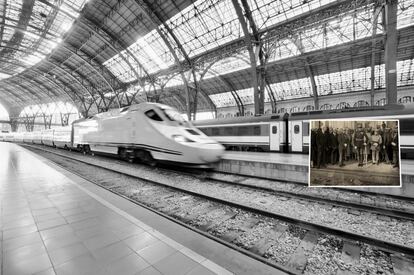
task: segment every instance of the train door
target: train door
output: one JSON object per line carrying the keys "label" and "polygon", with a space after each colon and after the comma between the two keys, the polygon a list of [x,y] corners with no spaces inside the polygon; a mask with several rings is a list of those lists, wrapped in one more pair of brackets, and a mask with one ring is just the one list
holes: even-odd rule
{"label": "train door", "polygon": [[292,121],[292,129],[291,133],[292,139],[292,152],[302,152],[303,141],[302,128],[302,121]]}
{"label": "train door", "polygon": [[281,129],[280,128],[279,122],[271,122],[270,125],[270,150],[273,151],[279,151],[280,149],[280,133]]}

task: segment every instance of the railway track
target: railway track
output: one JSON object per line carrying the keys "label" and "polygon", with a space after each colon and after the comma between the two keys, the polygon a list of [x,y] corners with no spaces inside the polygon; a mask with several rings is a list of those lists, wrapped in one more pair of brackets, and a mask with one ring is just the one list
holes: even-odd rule
{"label": "railway track", "polygon": [[408,266],[414,268],[411,258],[414,257],[414,247],[343,230],[261,209],[244,203],[240,203],[204,193],[152,180],[146,175],[141,177],[96,164],[74,157],[65,156],[49,150],[32,146],[38,153],[41,149],[46,156],[65,168],[107,189],[144,206],[162,215],[226,245],[238,250],[268,264],[292,274],[332,274],[333,269],[339,273],[349,271],[359,274],[374,267],[379,272],[394,273],[398,274]]}

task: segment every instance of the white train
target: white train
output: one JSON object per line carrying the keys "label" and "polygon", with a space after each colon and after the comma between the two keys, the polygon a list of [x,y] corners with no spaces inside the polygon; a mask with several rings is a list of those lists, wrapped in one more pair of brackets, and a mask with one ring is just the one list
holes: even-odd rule
{"label": "white train", "polygon": [[387,120],[400,119],[400,140],[401,154],[403,158],[414,158],[414,107],[401,105],[389,105],[371,107],[342,109],[338,110],[325,110],[300,112],[282,115],[278,114],[266,115],[254,117],[239,117],[227,119],[198,121],[193,124],[212,138],[223,144],[229,150],[264,151],[299,153],[308,153],[310,139],[309,134],[309,120],[316,120],[337,119],[344,120]]}
{"label": "white train", "polygon": [[79,150],[86,153],[94,152],[118,155],[123,159],[131,160],[137,159],[150,164],[158,162],[169,162],[186,165],[206,165],[219,161],[224,151],[224,147],[220,144],[206,135],[184,119],[178,111],[168,106],[154,103],[142,103],[119,109],[115,109],[73,122],[72,127],[64,127],[28,133],[10,133],[9,141],[42,144],[62,148]]}

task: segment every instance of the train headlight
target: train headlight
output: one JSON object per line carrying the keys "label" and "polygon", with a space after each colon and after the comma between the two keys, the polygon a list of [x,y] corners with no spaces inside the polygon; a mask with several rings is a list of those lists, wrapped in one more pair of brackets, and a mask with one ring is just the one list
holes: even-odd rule
{"label": "train headlight", "polygon": [[172,138],[177,142],[181,143],[190,142],[195,142],[181,135],[173,135]]}

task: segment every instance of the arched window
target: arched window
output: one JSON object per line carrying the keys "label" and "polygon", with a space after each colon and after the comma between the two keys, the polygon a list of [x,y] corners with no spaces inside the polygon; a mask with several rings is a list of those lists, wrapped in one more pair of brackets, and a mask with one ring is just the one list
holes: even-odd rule
{"label": "arched window", "polygon": [[250,111],[246,111],[245,114],[245,116],[253,116],[253,113]]}
{"label": "arched window", "polygon": [[278,109],[277,113],[286,113],[286,109],[285,108],[282,108]]}
{"label": "arched window", "polygon": [[223,113],[219,113],[221,114],[218,114],[218,119],[224,118],[225,117]]}
{"label": "arched window", "polygon": [[411,103],[412,101],[412,100],[411,96],[403,96],[405,97],[401,97],[398,101],[398,103],[403,103],[401,104],[407,103]]}
{"label": "arched window", "polygon": [[299,110],[300,112],[299,107],[295,106],[290,109],[290,113],[299,112]]}
{"label": "arched window", "polygon": [[377,106],[384,106],[386,103],[386,98],[382,98],[382,99],[376,101],[375,104]]}
{"label": "arched window", "polygon": [[308,105],[302,109],[304,110],[302,111],[313,111],[315,109],[313,105]]}
{"label": "arched window", "polygon": [[324,104],[320,107],[320,110],[331,110],[332,109],[332,105],[330,104],[326,104],[328,103]]}
{"label": "arched window", "polygon": [[229,118],[233,117],[233,114],[232,113],[228,113],[224,116],[227,118]]}
{"label": "arched window", "polygon": [[346,102],[340,102],[336,107],[336,109],[343,109],[350,108],[350,104]]}
{"label": "arched window", "polygon": [[368,102],[364,100],[359,100],[361,101],[356,102],[353,107],[362,107],[369,106],[369,103]]}

